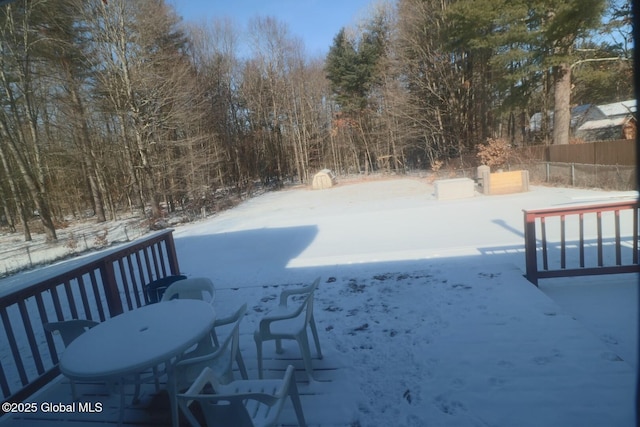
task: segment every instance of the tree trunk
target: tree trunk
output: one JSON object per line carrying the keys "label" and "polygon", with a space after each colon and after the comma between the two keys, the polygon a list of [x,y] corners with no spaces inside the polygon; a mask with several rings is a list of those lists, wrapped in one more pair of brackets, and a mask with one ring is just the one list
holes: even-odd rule
{"label": "tree trunk", "polygon": [[[18,212],[20,217],[20,221],[23,228],[24,242],[28,242],[32,241],[32,237],[27,217],[26,218],[25,208],[20,200],[17,200],[18,205],[17,206]],[[16,198],[19,199],[19,196]]]}
{"label": "tree trunk", "polygon": [[571,87],[571,70],[569,64],[562,64],[554,68],[554,108],[553,145],[569,144],[570,123],[571,117],[570,107]]}
{"label": "tree trunk", "polygon": [[16,232],[14,216],[5,197],[2,197],[3,210],[4,210],[7,223],[8,223],[9,231],[12,233]]}
{"label": "tree trunk", "polygon": [[[1,145],[0,146],[0,160],[5,171],[9,188],[14,200],[15,208],[19,216],[20,222],[23,228],[24,240],[27,242],[32,240],[27,218],[26,218],[24,205],[21,199],[18,184],[15,180],[11,172],[9,164]],[[11,217],[8,208],[7,200],[3,198],[3,203],[5,207],[6,216],[8,221]],[[11,219],[11,227],[12,231],[15,231],[15,227]]]}
{"label": "tree trunk", "polygon": [[101,223],[106,221],[103,198],[97,183],[97,166],[91,148],[91,138],[86,118],[85,110],[75,82],[69,70],[65,68],[72,104],[72,108],[75,113],[76,125],[81,131],[81,136],[80,140],[76,139],[78,147],[80,148],[82,157],[87,171],[87,177],[89,185],[89,190],[91,195],[97,222]]}
{"label": "tree trunk", "polygon": [[[53,241],[57,240],[55,228],[51,216],[51,212],[43,190],[39,187],[38,183],[32,176],[27,164],[21,155],[20,150],[10,138],[7,138],[6,145],[16,164],[31,197],[35,205],[44,228],[47,241]],[[5,135],[8,135],[5,128],[4,130]]]}
{"label": "tree trunk", "polygon": [[127,131],[125,125],[126,116],[122,113],[118,120],[119,128],[122,140],[125,150],[125,157],[126,169],[129,175],[131,184],[133,188],[133,192],[134,208],[141,209],[144,216],[144,203],[140,183],[138,179],[132,157],[132,152],[128,138]]}

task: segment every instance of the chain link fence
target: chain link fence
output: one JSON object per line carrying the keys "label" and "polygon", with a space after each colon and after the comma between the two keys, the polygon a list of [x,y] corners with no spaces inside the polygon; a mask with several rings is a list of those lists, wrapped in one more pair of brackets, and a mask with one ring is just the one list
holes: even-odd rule
{"label": "chain link fence", "polygon": [[80,254],[103,249],[115,244],[128,242],[144,235],[149,232],[149,227],[138,220],[124,222],[97,224],[88,224],[56,230],[58,238],[55,242],[47,242],[43,234],[32,233],[32,241],[26,243],[22,234],[14,233],[0,234],[0,278],[25,270],[74,257]]}
{"label": "chain link fence", "polygon": [[547,162],[537,162],[510,166],[510,170],[524,169],[529,171],[530,182],[537,184],[547,184],[561,186],[587,188],[597,188],[605,190],[628,191],[637,189],[636,172],[636,166],[605,165]]}
{"label": "chain link fence", "polygon": [[[637,190],[636,166],[620,165],[605,165],[570,163],[538,161],[531,161],[519,163],[512,163],[505,166],[503,171],[528,170],[530,183],[534,185],[550,185],[581,188],[594,188],[611,191],[626,191]],[[466,177],[466,178],[477,179],[477,167],[457,167],[441,170],[436,173],[426,174],[429,180]]]}

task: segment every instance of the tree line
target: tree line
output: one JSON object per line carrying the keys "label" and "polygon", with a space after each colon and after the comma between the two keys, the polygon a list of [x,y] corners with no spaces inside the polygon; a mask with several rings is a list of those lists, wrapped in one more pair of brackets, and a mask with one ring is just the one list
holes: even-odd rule
{"label": "tree line", "polygon": [[[531,143],[526,127],[531,113],[555,108],[554,121],[565,120],[570,103],[615,101],[632,97],[630,1],[580,0],[405,0],[374,6],[361,24],[340,30],[325,58],[309,58],[300,39],[290,33],[286,25],[270,17],[256,17],[242,30],[230,20],[220,19],[201,25],[185,23],[164,0],[17,0],[0,6],[0,191],[2,225],[30,240],[34,217],[38,219],[48,239],[56,240],[56,228],[65,218],[90,216],[99,221],[114,220],[123,209],[143,212],[151,221],[177,209],[194,212],[217,201],[217,191],[248,191],[255,185],[280,186],[284,181],[307,182],[318,169],[331,168],[341,175],[426,168],[473,151],[488,138],[504,138],[516,144]],[[561,121],[553,125],[555,143],[566,143]]]}

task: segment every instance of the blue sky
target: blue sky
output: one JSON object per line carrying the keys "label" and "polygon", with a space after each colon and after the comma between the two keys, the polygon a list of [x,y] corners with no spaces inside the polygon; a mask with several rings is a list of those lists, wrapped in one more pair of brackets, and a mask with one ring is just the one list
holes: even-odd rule
{"label": "blue sky", "polygon": [[376,3],[375,0],[169,0],[175,7],[178,13],[186,21],[200,22],[218,17],[229,17],[243,29],[250,19],[259,16],[271,16],[288,25],[291,34],[300,38],[304,41],[307,54],[314,56],[326,54],[340,28],[353,24],[366,13],[369,5]]}

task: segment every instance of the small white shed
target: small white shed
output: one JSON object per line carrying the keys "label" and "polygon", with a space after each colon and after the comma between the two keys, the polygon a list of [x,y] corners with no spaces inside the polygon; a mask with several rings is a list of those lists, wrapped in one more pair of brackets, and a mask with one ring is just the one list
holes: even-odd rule
{"label": "small white shed", "polygon": [[330,188],[336,184],[336,176],[331,170],[327,169],[323,169],[314,175],[312,183],[312,189],[316,190],[319,189],[325,189]]}

